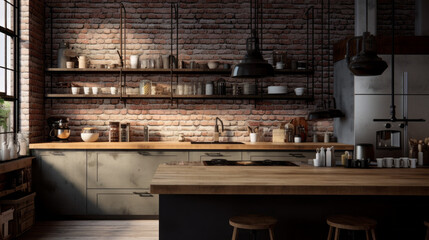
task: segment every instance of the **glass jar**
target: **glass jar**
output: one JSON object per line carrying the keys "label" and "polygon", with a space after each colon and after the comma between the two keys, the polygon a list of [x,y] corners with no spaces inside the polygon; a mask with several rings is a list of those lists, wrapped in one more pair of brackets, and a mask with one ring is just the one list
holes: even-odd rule
{"label": "glass jar", "polygon": [[152,85],[150,80],[142,80],[141,82],[140,80],[139,91],[141,95],[149,95],[151,94],[151,90],[152,86],[150,85]]}
{"label": "glass jar", "polygon": [[19,133],[18,136],[19,146],[20,144],[19,151],[19,156],[28,156],[30,155],[29,144],[29,133]]}
{"label": "glass jar", "polygon": [[110,122],[109,125],[109,142],[119,142],[119,122]]}

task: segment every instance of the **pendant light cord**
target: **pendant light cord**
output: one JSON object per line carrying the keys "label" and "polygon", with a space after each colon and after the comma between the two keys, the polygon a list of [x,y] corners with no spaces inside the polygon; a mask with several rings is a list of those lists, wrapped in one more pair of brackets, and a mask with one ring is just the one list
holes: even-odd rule
{"label": "pendant light cord", "polygon": [[368,32],[368,0],[366,0],[366,32]]}
{"label": "pendant light cord", "polygon": [[394,103],[394,73],[395,61],[394,57],[395,49],[395,2],[396,1],[392,0],[392,47],[391,52],[392,50],[391,57],[391,118],[394,120],[396,120],[396,107]]}

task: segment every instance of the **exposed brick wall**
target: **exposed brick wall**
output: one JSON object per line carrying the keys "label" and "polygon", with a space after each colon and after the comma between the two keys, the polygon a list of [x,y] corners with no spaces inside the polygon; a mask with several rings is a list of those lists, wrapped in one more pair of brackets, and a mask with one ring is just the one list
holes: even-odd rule
{"label": "exposed brick wall", "polygon": [[[402,36],[413,36],[415,27],[415,0],[395,0],[395,35]],[[392,0],[378,0],[377,5],[377,35],[391,35],[392,31],[392,15]]]}
{"label": "exposed brick wall", "polygon": [[20,0],[21,8],[21,39],[20,43],[21,53],[21,60],[20,64],[21,72],[21,97],[20,101],[21,107],[21,131],[25,133],[30,133],[30,142],[39,142],[44,140],[44,128],[45,124],[44,101],[44,53],[43,49],[44,35],[44,4],[43,0]]}
{"label": "exposed brick wall", "polygon": [[[95,126],[102,132],[101,141],[107,141],[108,121],[131,122],[134,140],[142,140],[141,131],[143,125],[149,125],[152,140],[176,140],[179,133],[183,133],[187,139],[198,140],[211,140],[215,117],[221,117],[226,125],[228,140],[247,141],[248,137],[246,125],[260,126],[267,136],[266,140],[270,140],[271,130],[280,123],[294,117],[304,117],[320,103],[321,84],[320,77],[321,42],[320,1],[310,0],[272,0],[264,7],[264,48],[278,50],[287,52],[289,58],[304,60],[305,56],[306,21],[304,17],[305,10],[311,5],[315,5],[315,34],[316,63],[315,84],[316,102],[269,100],[255,103],[251,100],[181,100],[172,103],[168,100],[128,100],[126,105],[118,100],[60,100],[46,101],[46,117],[62,115],[70,117],[73,134],[71,140],[80,141],[79,133],[82,127]],[[248,37],[249,6],[247,1],[204,0],[182,0],[179,9],[180,18],[179,35],[179,59],[204,63],[211,60],[235,64],[245,55],[245,42]],[[119,47],[119,10],[117,1],[88,1],[51,1],[47,2],[53,9],[53,26],[50,26],[50,14],[45,17],[45,47],[48,54],[51,45],[50,27],[53,27],[53,40],[54,52],[52,61],[47,54],[46,63],[56,64],[56,50],[63,39],[71,44],[79,55],[86,55],[92,63],[99,64],[118,59],[116,51]],[[136,54],[149,58],[169,53],[170,45],[170,5],[162,1],[123,1],[127,11],[127,55]],[[354,1],[350,0],[332,1],[331,44],[354,33]],[[70,92],[69,88],[60,88],[70,83],[77,83],[88,86],[108,87],[117,84],[118,76],[106,75],[56,75],[52,92]],[[264,92],[269,84],[287,84],[290,90],[298,86],[305,86],[306,80],[305,76],[283,76],[264,79]],[[169,75],[129,75],[127,81],[130,87],[137,87],[140,80],[149,79],[156,83],[169,83]],[[215,81],[222,76],[229,83],[242,81],[219,75],[181,75],[178,82]],[[317,132],[321,134],[326,131],[333,132],[333,127],[331,121],[320,121],[309,124],[316,126]],[[324,56],[325,78],[328,78],[328,67],[327,31],[325,31],[325,42]],[[50,79],[47,75],[45,84],[49,92]],[[327,29],[327,16],[325,11],[325,30]],[[328,93],[325,79],[324,93]],[[310,136],[313,128],[309,126]],[[331,93],[334,88],[331,81]]]}

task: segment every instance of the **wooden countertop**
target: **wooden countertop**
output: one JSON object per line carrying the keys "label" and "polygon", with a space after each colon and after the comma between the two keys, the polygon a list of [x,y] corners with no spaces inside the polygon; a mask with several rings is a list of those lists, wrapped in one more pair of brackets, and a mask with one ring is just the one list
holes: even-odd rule
{"label": "wooden countertop", "polygon": [[353,150],[354,146],[352,145],[337,143],[280,143],[262,142],[256,143],[234,144],[192,144],[189,142],[67,142],[63,143],[59,142],[49,142],[45,143],[36,143],[30,144],[30,149],[83,149],[87,150],[94,149],[123,149],[127,150],[136,149],[140,150],[144,149],[149,150],[314,150],[317,148],[334,146],[336,150]]}
{"label": "wooden countertop", "polygon": [[429,196],[429,168],[403,169],[372,168],[368,169],[352,169],[339,167],[333,168],[318,168],[310,166],[290,167],[244,166],[197,166],[175,165],[159,165],[151,183],[151,193],[156,194],[242,194],[271,195],[399,195],[406,195]]}

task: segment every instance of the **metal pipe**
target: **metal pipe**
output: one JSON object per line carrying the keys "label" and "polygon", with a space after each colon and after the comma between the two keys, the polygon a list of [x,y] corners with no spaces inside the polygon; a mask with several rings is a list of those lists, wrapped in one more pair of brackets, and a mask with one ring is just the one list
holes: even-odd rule
{"label": "metal pipe", "polygon": [[395,7],[394,0],[392,0],[392,47],[391,52],[392,50],[391,59],[391,116],[392,120],[396,120],[396,107],[394,103],[394,76],[395,60],[394,56],[395,44],[395,11],[394,13]]}

